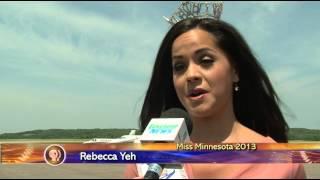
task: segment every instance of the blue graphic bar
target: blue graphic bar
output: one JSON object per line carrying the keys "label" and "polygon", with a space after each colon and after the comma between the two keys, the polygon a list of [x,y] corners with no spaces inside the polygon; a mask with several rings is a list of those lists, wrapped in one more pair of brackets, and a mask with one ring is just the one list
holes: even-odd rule
{"label": "blue graphic bar", "polygon": [[273,151],[267,150],[265,151],[90,151],[74,152],[68,153],[66,158],[65,163],[156,163],[164,163],[168,164],[185,163],[320,163],[320,150],[314,151],[315,150],[307,151],[293,151],[275,150]]}

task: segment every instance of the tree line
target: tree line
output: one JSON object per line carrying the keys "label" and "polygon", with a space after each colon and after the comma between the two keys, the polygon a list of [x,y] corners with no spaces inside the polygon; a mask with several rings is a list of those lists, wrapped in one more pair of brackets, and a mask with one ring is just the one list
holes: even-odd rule
{"label": "tree line", "polygon": [[[50,129],[46,130],[38,130],[28,131],[16,133],[6,133],[0,134],[0,139],[80,139],[103,138],[118,138],[129,133],[133,129]],[[303,140],[316,141],[320,141],[320,130],[316,130],[301,128],[290,128],[288,135],[289,140]],[[138,129],[136,134],[141,134]]]}
{"label": "tree line", "polygon": [[50,129],[46,130],[38,130],[28,131],[16,133],[6,133],[0,134],[0,139],[80,139],[101,138],[117,138],[129,133],[131,129]]}

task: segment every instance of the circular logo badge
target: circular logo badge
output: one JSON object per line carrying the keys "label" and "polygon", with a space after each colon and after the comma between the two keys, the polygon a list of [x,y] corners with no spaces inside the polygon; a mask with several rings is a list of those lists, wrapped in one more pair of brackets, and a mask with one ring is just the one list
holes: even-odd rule
{"label": "circular logo badge", "polygon": [[63,147],[59,145],[55,144],[54,144],[47,147],[44,152],[44,159],[48,165],[57,166],[63,164],[66,158],[66,153]]}

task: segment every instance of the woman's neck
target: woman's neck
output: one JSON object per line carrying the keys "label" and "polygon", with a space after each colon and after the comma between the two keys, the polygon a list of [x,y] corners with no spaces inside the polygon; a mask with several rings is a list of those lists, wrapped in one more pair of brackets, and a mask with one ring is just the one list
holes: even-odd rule
{"label": "woman's neck", "polygon": [[240,123],[237,120],[232,110],[231,111],[231,112],[226,113],[222,113],[222,114],[209,117],[191,117],[193,122],[193,128],[191,136],[191,142],[214,143],[231,142],[236,140],[239,128],[241,127]]}

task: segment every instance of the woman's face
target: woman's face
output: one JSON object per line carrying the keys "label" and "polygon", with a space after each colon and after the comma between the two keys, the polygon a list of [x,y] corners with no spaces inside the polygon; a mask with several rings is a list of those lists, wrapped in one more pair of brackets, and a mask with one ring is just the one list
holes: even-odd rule
{"label": "woman's face", "polygon": [[217,47],[215,37],[206,31],[201,29],[194,29],[182,34],[173,42],[172,51],[172,58],[173,80],[176,92],[180,101],[192,117],[197,117],[204,118],[213,115],[217,113],[226,112],[226,108],[232,107],[232,99],[233,83],[238,81],[238,76],[222,50]]}

